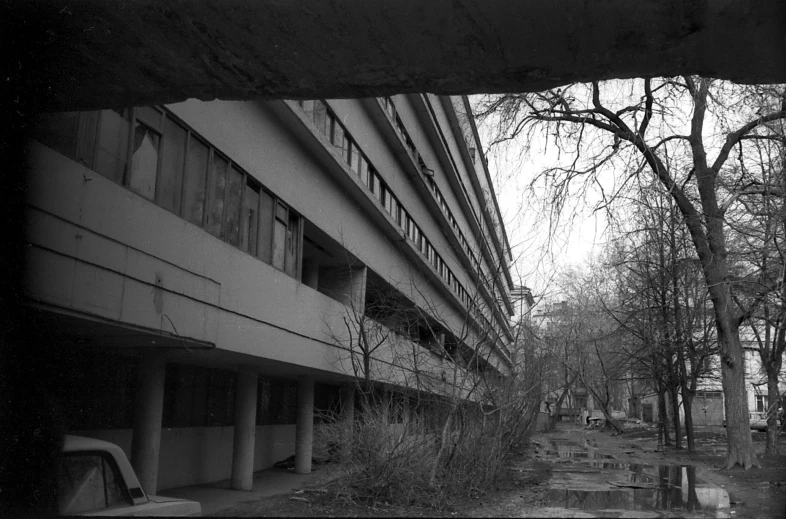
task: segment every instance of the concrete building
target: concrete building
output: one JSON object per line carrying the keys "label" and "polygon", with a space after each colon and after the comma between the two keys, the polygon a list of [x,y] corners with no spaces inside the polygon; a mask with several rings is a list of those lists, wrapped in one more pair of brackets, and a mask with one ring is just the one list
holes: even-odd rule
{"label": "concrete building", "polygon": [[[508,374],[512,368],[509,350],[512,282],[509,271],[509,247],[474,123],[465,96],[405,95],[361,100],[253,101],[188,101],[176,104],[51,114],[38,117],[29,147],[30,165],[26,210],[27,254],[24,297],[37,335],[47,341],[56,375],[46,382],[67,431],[116,442],[128,454],[147,492],[231,478],[233,489],[250,489],[252,474],[294,454],[296,471],[309,472],[322,410],[353,416],[359,323],[371,322],[383,347],[374,351],[371,377],[386,387],[393,423],[423,422],[430,409],[417,403],[420,394],[438,395],[452,390],[445,372]],[[402,361],[399,351],[417,352]]]}
{"label": "concrete building", "polygon": [[[704,370],[706,374],[698,380],[696,393],[693,400],[691,412],[694,426],[717,426],[722,424],[725,417],[725,405],[721,377],[721,360],[717,354],[705,359]],[[759,351],[759,343],[750,325],[742,325],[740,332],[744,353],[747,404],[750,413],[768,413],[768,391],[767,376],[763,367]],[[640,397],[641,407],[640,414],[634,415],[645,421],[652,422],[659,422],[658,397],[656,393],[649,392]],[[786,394],[786,366],[782,366],[779,378],[779,389],[782,395]],[[680,406],[679,413],[680,419],[684,424],[685,414],[682,404],[682,396],[678,395]],[[668,416],[672,420],[673,413],[670,404],[666,407]]]}

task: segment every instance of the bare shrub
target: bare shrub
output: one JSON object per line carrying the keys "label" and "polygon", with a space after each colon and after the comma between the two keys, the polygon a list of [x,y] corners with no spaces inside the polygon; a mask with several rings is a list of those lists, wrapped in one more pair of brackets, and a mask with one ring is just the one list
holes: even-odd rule
{"label": "bare shrub", "polygon": [[[369,405],[356,412],[347,459],[333,469],[336,473],[330,486],[336,498],[374,506],[381,504],[429,507],[444,510],[460,499],[486,491],[494,485],[504,466],[505,459],[514,444],[525,441],[534,423],[533,407],[521,399],[505,408],[483,409],[479,403],[464,402],[453,408],[448,401],[437,401],[435,396],[429,403],[432,411],[426,420],[413,420],[400,424],[390,424],[388,416],[381,405]],[[322,434],[326,442],[347,441],[347,426],[337,417],[330,423],[322,426]]]}

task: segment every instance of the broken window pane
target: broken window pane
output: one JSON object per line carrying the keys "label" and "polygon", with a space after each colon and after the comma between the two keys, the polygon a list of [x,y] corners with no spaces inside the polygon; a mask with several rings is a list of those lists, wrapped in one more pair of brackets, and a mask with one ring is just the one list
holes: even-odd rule
{"label": "broken window pane", "polygon": [[271,257],[273,217],[273,206],[274,200],[266,191],[261,191],[260,196],[259,238],[258,253],[258,257],[267,263],[271,263]]}
{"label": "broken window pane", "polygon": [[288,223],[286,207],[282,203],[277,203],[276,216],[274,221],[273,236],[273,259],[272,263],[274,267],[283,270],[284,268],[286,253],[287,223]]}
{"label": "broken window pane", "polygon": [[259,217],[259,206],[260,200],[259,187],[253,185],[249,182],[246,186],[243,196],[243,202],[241,224],[241,250],[249,253],[253,255],[257,255],[257,240]]}
{"label": "broken window pane", "polygon": [[241,199],[244,179],[242,173],[234,167],[231,167],[228,180],[225,201],[224,229],[223,238],[231,244],[236,246],[240,246],[240,212],[242,200]]}
{"label": "broken window pane", "polygon": [[158,180],[158,191],[156,199],[158,204],[176,214],[180,214],[180,207],[182,187],[182,179],[185,157],[187,132],[177,123],[168,117],[164,123],[161,169]]}
{"label": "broken window pane", "polygon": [[210,179],[208,186],[208,198],[209,208],[207,218],[206,230],[217,237],[221,237],[221,231],[223,219],[224,203],[224,195],[228,162],[221,156],[214,154]]}
{"label": "broken window pane", "polygon": [[299,217],[290,210],[287,231],[287,248],[285,270],[286,273],[293,277],[297,277],[298,253],[300,240],[299,237]]}
{"label": "broken window pane", "polygon": [[189,143],[186,161],[186,168],[184,182],[184,197],[182,205],[182,214],[188,221],[196,225],[202,225],[205,202],[205,189],[209,152],[207,146],[197,139],[192,136]]}
{"label": "broken window pane", "polygon": [[126,171],[130,123],[128,119],[128,110],[104,110],[100,112],[99,121],[98,140],[94,168],[97,173],[118,183],[122,183]]}
{"label": "broken window pane", "polygon": [[158,164],[160,137],[156,132],[141,122],[136,121],[134,131],[134,138],[132,152],[132,161],[128,184],[136,192],[149,199],[154,199]]}

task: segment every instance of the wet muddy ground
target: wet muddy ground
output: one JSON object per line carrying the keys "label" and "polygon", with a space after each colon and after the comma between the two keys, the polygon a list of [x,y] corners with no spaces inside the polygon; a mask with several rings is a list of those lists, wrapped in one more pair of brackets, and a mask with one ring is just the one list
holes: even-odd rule
{"label": "wet muddy ground", "polygon": [[[262,501],[245,503],[216,514],[223,516],[275,516],[472,517],[615,517],[758,518],[767,517],[786,519],[786,455],[763,457],[765,434],[752,433],[762,468],[745,471],[740,469],[722,470],[726,447],[725,430],[720,427],[697,428],[697,452],[689,453],[669,447],[658,448],[656,431],[652,429],[631,430],[620,436],[598,429],[589,429],[573,424],[561,423],[555,432],[535,434],[528,448],[511,456],[509,466],[496,491],[467,500],[444,512],[418,508],[350,506],[312,493],[280,496]],[[781,451],[786,453],[786,436],[780,435]]]}
{"label": "wet muddy ground", "polygon": [[[765,434],[752,433],[763,469],[745,471],[741,469],[722,470],[726,447],[725,430],[719,427],[698,428],[696,453],[689,453],[670,447],[658,448],[656,431],[652,429],[632,430],[618,437],[607,431],[591,430],[571,424],[560,424],[554,433],[537,435],[533,438],[531,456],[512,465],[512,469],[529,481],[528,491],[515,493],[501,490],[500,500],[475,509],[476,515],[491,517],[636,517],[736,518],[786,517],[786,456],[768,457],[763,456]],[[781,436],[782,450],[786,452],[786,437]]]}

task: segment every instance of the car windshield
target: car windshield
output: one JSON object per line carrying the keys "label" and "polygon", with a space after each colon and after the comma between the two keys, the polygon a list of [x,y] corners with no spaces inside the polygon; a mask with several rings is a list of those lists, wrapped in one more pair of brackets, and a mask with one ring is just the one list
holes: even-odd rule
{"label": "car windshield", "polygon": [[64,454],[59,460],[58,483],[59,511],[61,515],[68,515],[132,504],[127,492],[112,463],[99,453]]}

